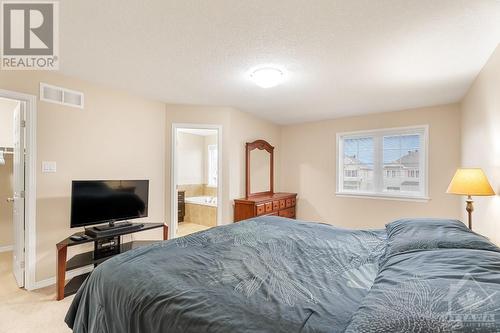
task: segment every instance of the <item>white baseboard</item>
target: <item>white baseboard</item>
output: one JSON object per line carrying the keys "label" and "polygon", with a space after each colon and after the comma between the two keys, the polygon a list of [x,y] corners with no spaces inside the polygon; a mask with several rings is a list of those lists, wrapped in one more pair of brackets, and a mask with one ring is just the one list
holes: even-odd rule
{"label": "white baseboard", "polygon": [[[76,276],[91,272],[94,268],[92,265],[88,265],[90,266],[87,266],[76,269],[66,272],[66,280],[70,279]],[[38,281],[35,282],[35,286],[32,290],[38,289],[50,286],[56,284],[56,278],[55,276],[44,280]]]}
{"label": "white baseboard", "polygon": [[0,249],[0,253],[5,252],[13,251],[13,245],[9,245],[7,246],[1,246]]}

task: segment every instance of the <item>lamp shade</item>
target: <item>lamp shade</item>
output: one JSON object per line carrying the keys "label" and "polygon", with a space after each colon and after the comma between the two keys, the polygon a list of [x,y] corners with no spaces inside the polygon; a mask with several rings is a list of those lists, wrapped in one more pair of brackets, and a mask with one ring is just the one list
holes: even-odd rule
{"label": "lamp shade", "polygon": [[491,196],[495,194],[483,170],[479,168],[464,168],[457,170],[447,189],[447,193],[462,195],[475,196]]}

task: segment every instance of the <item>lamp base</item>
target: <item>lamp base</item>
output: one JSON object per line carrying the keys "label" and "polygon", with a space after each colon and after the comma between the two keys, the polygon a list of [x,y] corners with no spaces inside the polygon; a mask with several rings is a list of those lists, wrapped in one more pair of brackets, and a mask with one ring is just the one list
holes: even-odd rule
{"label": "lamp base", "polygon": [[474,210],[472,197],[469,195],[466,201],[467,205],[466,206],[466,210],[468,213],[468,226],[471,231],[472,229],[472,213]]}

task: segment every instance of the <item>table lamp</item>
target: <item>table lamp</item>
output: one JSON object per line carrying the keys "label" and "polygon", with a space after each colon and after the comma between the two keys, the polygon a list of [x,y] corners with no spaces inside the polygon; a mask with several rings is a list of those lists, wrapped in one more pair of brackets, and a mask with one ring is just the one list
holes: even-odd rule
{"label": "table lamp", "polygon": [[466,206],[466,210],[468,213],[468,226],[472,231],[472,221],[473,203],[472,196],[491,196],[495,194],[483,170],[479,168],[459,168],[456,172],[447,189],[447,193],[461,195],[467,195]]}

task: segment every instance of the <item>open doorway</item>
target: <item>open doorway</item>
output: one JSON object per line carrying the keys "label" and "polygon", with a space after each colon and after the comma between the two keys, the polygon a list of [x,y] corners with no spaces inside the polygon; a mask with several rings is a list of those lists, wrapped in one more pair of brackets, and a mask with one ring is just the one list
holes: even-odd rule
{"label": "open doorway", "polygon": [[221,219],[221,159],[221,126],[213,125],[173,124],[172,132],[172,172],[171,237],[180,237],[220,225]]}
{"label": "open doorway", "polygon": [[23,287],[29,290],[36,289],[35,276],[35,227],[36,205],[36,96],[0,89],[0,269],[2,284],[7,283],[14,287]]}
{"label": "open doorway", "polygon": [[12,260],[11,265],[2,265],[6,267],[10,266],[16,283],[18,287],[24,287],[24,230],[24,195],[25,191],[24,186],[24,178],[25,172],[24,168],[25,156],[24,112],[26,107],[25,102],[13,99],[5,98],[0,98],[0,251],[2,251],[1,259],[4,261]]}

